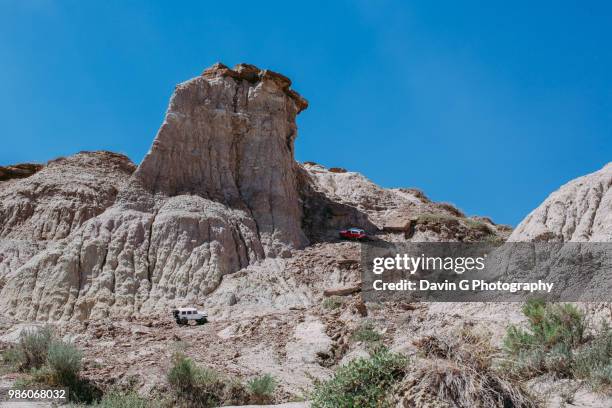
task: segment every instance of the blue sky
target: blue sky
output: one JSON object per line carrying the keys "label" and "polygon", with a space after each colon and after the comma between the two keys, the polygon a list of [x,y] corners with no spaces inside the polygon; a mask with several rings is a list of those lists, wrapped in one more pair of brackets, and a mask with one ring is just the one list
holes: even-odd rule
{"label": "blue sky", "polygon": [[573,178],[597,170],[612,159],[612,6],[606,2],[522,1],[509,2],[439,1],[396,1],[276,2],[0,0],[0,165],[28,161],[43,161],[84,150],[102,149],[123,152],[139,163],[148,149],[161,122],[174,85],[195,76],[217,60],[230,66],[243,61],[284,73],[294,81],[294,88],[310,101],[310,108],[300,115],[296,154],[299,161],[309,160],[358,171],[385,187],[418,187],[435,200],[452,202],[469,214],[490,215],[495,221],[515,225],[553,190]]}

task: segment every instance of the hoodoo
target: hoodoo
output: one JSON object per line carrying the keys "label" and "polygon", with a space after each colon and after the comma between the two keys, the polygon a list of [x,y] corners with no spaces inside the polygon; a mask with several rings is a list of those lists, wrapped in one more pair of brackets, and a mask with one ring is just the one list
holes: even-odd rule
{"label": "hoodoo", "polygon": [[[223,275],[234,272],[265,257],[288,256],[292,249],[304,246],[308,241],[301,228],[302,212],[298,189],[298,166],[294,159],[294,141],[297,134],[296,115],[308,106],[306,100],[290,88],[291,81],[282,75],[242,63],[233,69],[217,63],[200,76],[177,86],[162,125],[149,152],[135,171],[122,176],[113,174],[122,171],[116,159],[99,162],[95,171],[113,177],[114,184],[100,183],[99,189],[115,188],[92,211],[63,221],[64,217],[91,197],[100,196],[85,182],[65,185],[79,191],[68,204],[55,200],[54,189],[44,187],[63,173],[65,166],[91,162],[90,156],[74,156],[65,163],[50,164],[43,172],[47,176],[13,181],[2,187],[3,201],[0,224],[5,225],[15,222],[10,206],[12,202],[20,208],[19,228],[27,225],[33,240],[19,244],[28,249],[26,258],[9,255],[24,253],[9,242],[11,230],[3,230],[0,239],[1,289],[0,311],[16,317],[39,320],[122,316],[163,308],[180,301],[197,301],[217,287]],[[48,234],[40,234],[54,217],[38,217],[39,212],[57,214],[62,233],[50,243]]]}

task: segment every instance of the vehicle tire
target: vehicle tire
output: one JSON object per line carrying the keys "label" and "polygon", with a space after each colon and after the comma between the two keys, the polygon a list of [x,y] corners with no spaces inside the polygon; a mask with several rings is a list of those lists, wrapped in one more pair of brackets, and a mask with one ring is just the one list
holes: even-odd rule
{"label": "vehicle tire", "polygon": [[197,325],[202,325],[206,323],[206,318],[203,318],[196,320]]}
{"label": "vehicle tire", "polygon": [[183,318],[181,318],[181,323],[179,324],[183,325],[187,325],[188,323],[187,319]]}

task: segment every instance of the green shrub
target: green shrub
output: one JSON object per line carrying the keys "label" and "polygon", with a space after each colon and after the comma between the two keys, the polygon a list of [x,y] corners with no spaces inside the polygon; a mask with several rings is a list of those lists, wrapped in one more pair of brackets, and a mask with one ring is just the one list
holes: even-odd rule
{"label": "green shrub", "polygon": [[573,375],[578,378],[586,379],[594,389],[603,389],[612,387],[612,329],[605,323],[600,332],[596,334],[590,343],[576,351],[574,358],[573,371]]}
{"label": "green shrub", "polygon": [[352,333],[351,338],[354,341],[361,341],[367,343],[374,343],[379,341],[382,339],[382,335],[375,329],[372,323],[366,322],[361,325]]}
{"label": "green shrub", "polygon": [[512,354],[527,349],[542,348],[546,351],[563,347],[570,349],[582,343],[585,327],[584,315],[574,306],[570,304],[558,305],[547,304],[540,300],[529,300],[521,310],[528,320],[529,328],[525,330],[512,326],[508,328],[504,344],[507,350]]}
{"label": "green shrub", "polygon": [[61,385],[68,386],[74,385],[77,381],[81,366],[82,354],[74,345],[58,341],[53,341],[49,347],[47,359],[48,365],[57,383]]}
{"label": "green shrub", "polygon": [[20,369],[24,370],[28,370],[32,368],[40,368],[45,364],[50,344],[53,338],[53,332],[50,326],[45,326],[45,327],[33,330],[24,331],[21,335],[19,343],[17,347],[19,355],[21,356]]}
{"label": "green shrub", "polygon": [[23,360],[23,355],[18,347],[10,347],[2,352],[2,366],[6,368],[9,371],[15,370],[19,369],[21,364]]}
{"label": "green shrub", "polygon": [[416,224],[436,224],[440,223],[442,224],[453,223],[458,224],[459,220],[456,216],[444,214],[436,213],[421,213],[416,219]]}
{"label": "green shrub", "polygon": [[176,352],[173,358],[172,365],[167,375],[167,379],[169,383],[174,389],[180,393],[188,392],[197,385],[198,369],[191,359],[187,358],[184,354]]}
{"label": "green shrub", "polygon": [[128,393],[110,392],[103,397],[98,403],[93,404],[93,407],[98,408],[140,408],[159,407],[161,404],[157,401],[151,401],[141,397],[137,394],[133,392]]}
{"label": "green shrub", "polygon": [[239,403],[243,401],[236,401],[241,394],[236,382],[229,381],[221,377],[218,373],[211,369],[198,367],[193,361],[181,353],[176,353],[173,357],[172,365],[167,375],[167,379],[172,388],[179,403],[191,407],[199,407],[206,408],[219,406],[222,403],[231,401]]}
{"label": "green shrub", "polygon": [[480,231],[486,234],[492,234],[493,232],[488,224],[482,221],[476,220],[470,218],[466,218],[462,220],[464,223],[468,228]]}
{"label": "green shrub", "polygon": [[312,408],[327,408],[348,407],[379,408],[388,406],[386,399],[387,393],[405,374],[407,367],[408,359],[403,355],[391,352],[381,346],[370,358],[358,358],[339,368],[330,380],[323,382],[317,382],[312,397]]}
{"label": "green shrub", "polygon": [[247,384],[247,388],[250,394],[253,396],[254,402],[259,403],[264,403],[270,401],[273,394],[277,385],[275,378],[269,374],[265,374],[265,375],[251,379]]}
{"label": "green shrub", "polygon": [[14,365],[23,371],[28,371],[29,376],[22,379],[21,384],[33,387],[38,385],[55,387],[59,386],[69,388],[69,398],[72,402],[90,403],[100,398],[101,392],[95,385],[79,377],[81,367],[82,353],[73,345],[56,339],[50,327],[46,326],[37,330],[23,332],[18,344],[3,353],[3,361]]}
{"label": "green shrub", "polygon": [[585,336],[586,326],[584,314],[571,304],[547,304],[538,300],[531,300],[524,305],[523,312],[528,320],[528,329],[526,330],[511,326],[507,329],[504,345],[508,359],[505,365],[513,375],[527,378],[531,378],[544,373],[551,373],[559,377],[584,379],[595,389],[609,389],[612,385],[612,330],[605,324],[591,337]]}
{"label": "green shrub", "polygon": [[322,302],[322,306],[324,309],[333,310],[340,308],[343,304],[344,303],[342,298],[338,296],[332,296],[327,298]]}

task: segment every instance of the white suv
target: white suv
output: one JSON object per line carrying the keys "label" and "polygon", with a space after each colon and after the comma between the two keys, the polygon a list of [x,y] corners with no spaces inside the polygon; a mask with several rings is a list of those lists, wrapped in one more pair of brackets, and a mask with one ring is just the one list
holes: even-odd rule
{"label": "white suv", "polygon": [[195,308],[178,308],[173,311],[173,315],[178,325],[187,325],[191,321],[195,321],[199,325],[203,324],[207,322],[207,315],[200,311]]}

